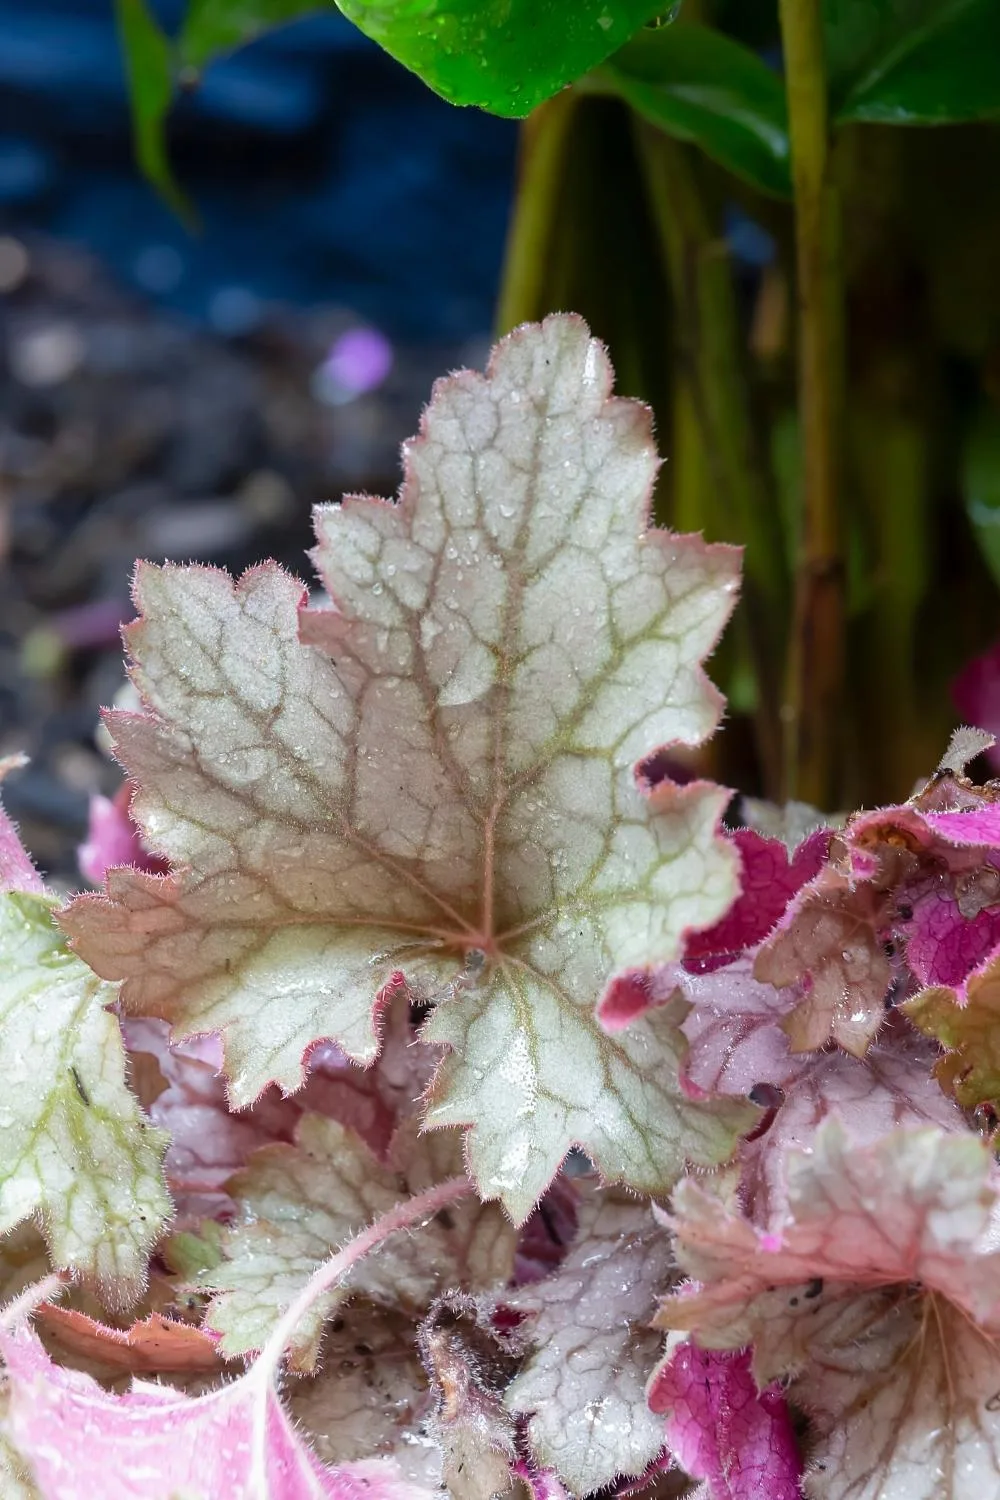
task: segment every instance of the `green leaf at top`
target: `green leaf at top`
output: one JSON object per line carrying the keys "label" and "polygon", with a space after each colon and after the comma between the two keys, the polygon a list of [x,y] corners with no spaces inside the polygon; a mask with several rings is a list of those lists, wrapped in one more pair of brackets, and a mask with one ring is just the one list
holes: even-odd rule
{"label": "green leaf at top", "polygon": [[595,85],[611,88],[645,118],[674,137],[697,143],[715,160],[762,191],[791,197],[787,111],[783,86],[779,76],[751,51],[717,31],[694,24],[641,32],[594,74]]}
{"label": "green leaf at top", "polygon": [[977,119],[1000,113],[1000,4],[995,0],[823,0],[832,110],[838,122],[859,121],[905,124],[935,124]]}
{"label": "green leaf at top", "polygon": [[249,42],[266,31],[289,24],[306,16],[330,8],[329,0],[189,0],[182,28],[177,39],[178,58],[183,66],[200,69],[216,58]]}
{"label": "green leaf at top", "polygon": [[640,790],[633,765],[666,742],[698,742],[715,728],[722,703],[701,670],[735,599],[736,551],[648,528],[650,490],[658,464],[647,410],[611,396],[608,357],[578,317],[562,316],[519,328],[498,346],[485,376],[466,371],[438,384],[419,438],[406,447],[406,481],[396,504],[356,497],[318,510],[316,564],[334,608],[303,610],[303,586],[272,563],[235,582],[214,568],[141,566],[135,594],[143,617],[128,631],[134,678],[148,711],[110,719],[118,753],[139,788],[133,810],[152,846],[177,866],[168,878],[121,867],[109,875],[107,897],[79,897],[62,915],[84,958],[106,977],[122,978],[125,1007],[172,1020],[175,1035],[221,1031],[231,1103],[248,1104],[272,1081],[296,1090],[310,1045],[329,1036],[360,1062],[377,1054],[380,1012],[401,986],[434,1008],[422,1036],[449,1049],[426,1096],[428,1124],[468,1127],[468,1161],[484,1198],[501,1198],[516,1219],[524,1220],[573,1143],[580,1143],[607,1178],[653,1194],[668,1191],[686,1160],[723,1161],[757,1113],[742,1101],[692,1099],[678,1079],[686,1047],[677,1006],[657,1007],[622,1031],[605,1032],[594,1009],[615,974],[674,957],[688,928],[709,926],[731,903],[738,883],[731,850],[715,831],[729,793],[701,782]]}
{"label": "green leaf at top", "polygon": [[176,183],[168,159],[164,126],[173,94],[173,65],[171,45],[143,0],[115,0],[118,27],[124,54],[131,106],[135,151],[139,166],[177,215],[188,223],[193,217],[190,204]]}
{"label": "green leaf at top", "polygon": [[476,105],[501,116],[522,117],[565,85],[584,75],[623,45],[638,28],[664,11],[664,0],[336,0],[345,16],[439,93],[455,104]]}

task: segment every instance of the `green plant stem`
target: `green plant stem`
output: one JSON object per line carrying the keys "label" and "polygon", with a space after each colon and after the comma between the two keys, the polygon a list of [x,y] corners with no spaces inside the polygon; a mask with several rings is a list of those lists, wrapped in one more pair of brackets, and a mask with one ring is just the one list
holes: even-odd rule
{"label": "green plant stem", "polygon": [[[777,795],[780,772],[779,684],[788,606],[788,584],[779,511],[757,447],[744,368],[745,360],[735,295],[726,251],[709,218],[689,149],[637,119],[635,129],[653,215],[661,239],[678,322],[680,417],[695,414],[702,456],[711,475],[717,499],[711,515],[691,513],[700,487],[694,475],[678,473],[674,493],[683,503],[675,512],[675,524],[702,529],[745,544],[745,609],[757,684],[756,738],[767,794]],[[692,460],[690,422],[685,422],[684,464]]]}
{"label": "green plant stem", "polygon": [[496,318],[498,336],[523,322],[536,319],[549,309],[543,305],[545,287],[555,246],[562,184],[571,129],[580,99],[566,90],[538,107],[521,127],[516,198],[507,239]]}
{"label": "green plant stem", "polygon": [[843,297],[840,268],[839,198],[830,176],[829,123],[820,0],[780,0],[779,8],[785,64],[795,205],[799,352],[799,381],[803,463],[802,525],[783,716],[785,727],[785,793],[828,809],[837,803],[840,756],[838,737],[842,708],[844,667],[844,569],[841,533],[839,458],[842,446],[843,404]]}

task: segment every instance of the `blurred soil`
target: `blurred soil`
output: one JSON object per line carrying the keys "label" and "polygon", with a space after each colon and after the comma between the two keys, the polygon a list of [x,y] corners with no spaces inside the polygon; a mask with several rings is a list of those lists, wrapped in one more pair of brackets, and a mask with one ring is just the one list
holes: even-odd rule
{"label": "blurred soil", "polygon": [[265,307],[247,334],[225,337],[118,287],[87,254],[38,236],[0,237],[0,755],[24,750],[31,765],[6,779],[3,799],[40,867],[60,885],[80,885],[74,851],[85,829],[89,795],[118,787],[121,774],[94,741],[100,707],[111,703],[124,684],[119,625],[130,618],[129,581],[135,558],[207,561],[236,571],[273,556],[307,579],[311,505],[353,490],[393,495],[399,484],[399,442],[413,432],[435,376],[457,365],[482,361],[482,344],[394,346],[392,371],[376,389],[341,404],[325,399],[316,375],[336,340],[357,320],[342,310]]}

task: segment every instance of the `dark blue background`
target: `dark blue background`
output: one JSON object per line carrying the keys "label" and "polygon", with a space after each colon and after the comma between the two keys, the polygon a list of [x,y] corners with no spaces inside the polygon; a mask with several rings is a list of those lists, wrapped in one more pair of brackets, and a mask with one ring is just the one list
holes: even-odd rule
{"label": "dark blue background", "polygon": [[[209,68],[198,91],[178,101],[169,130],[177,174],[202,216],[202,233],[192,239],[143,181],[132,162],[124,77],[111,0],[0,0],[0,227],[34,226],[88,247],[122,279],[200,321],[215,307],[241,305],[239,296],[215,300],[220,290],[302,304],[341,302],[403,340],[460,339],[489,331],[513,176],[516,126],[443,102],[334,12],[283,29]],[[182,257],[180,278],[149,276],[149,266],[177,265],[176,258],[148,252],[171,246]]]}

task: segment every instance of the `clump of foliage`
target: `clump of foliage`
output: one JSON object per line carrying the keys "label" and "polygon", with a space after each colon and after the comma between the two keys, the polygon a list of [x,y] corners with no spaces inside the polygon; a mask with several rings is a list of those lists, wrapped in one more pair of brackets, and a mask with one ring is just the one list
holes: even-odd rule
{"label": "clump of foliage", "polygon": [[750,803],[724,826],[729,792],[679,775],[678,751],[712,735],[723,703],[701,670],[736,600],[738,553],[648,525],[657,461],[647,409],[611,394],[608,356],[577,316],[522,327],[498,345],[485,376],[463,371],[436,386],[395,503],[357,497],[317,510],[314,560],[328,603],[272,563],[234,580],[214,568],[140,565],[127,643],[140,707],[107,715],[132,801],[99,807],[86,863],[108,868],[104,889],[57,905],[5,819],[0,824],[0,1059],[5,1079],[0,1161],[3,1494],[22,1499],[305,1500],[679,1495],[691,1479],[708,1500],[980,1499],[1000,1467],[1000,1258],[994,1234],[1000,1196],[993,1146],[1000,1087],[993,1018],[1000,956],[1000,785],[971,782],[964,767],[992,738],[967,729],[909,802],[840,820]]}
{"label": "clump of foliage", "polygon": [[[995,0],[688,0],[665,16],[646,0],[343,0],[341,10],[450,100],[528,118],[499,312],[502,340],[484,377],[465,372],[437,386],[395,504],[358,497],[317,511],[314,559],[325,602],[271,563],[235,581],[215,569],[139,566],[128,646],[139,708],[108,717],[128,787],[96,810],[83,868],[102,889],[58,905],[5,820],[0,823],[0,1354],[3,1365],[0,1483],[13,1500],[250,1500],[676,1496],[695,1486],[699,1500],[983,1500],[1000,1473],[1000,1185],[995,1158],[1000,1089],[1000,784],[966,774],[998,751],[988,733],[961,729],[929,778],[950,723],[944,684],[994,632],[997,480],[995,239],[988,161],[1000,106]],[[162,135],[171,95],[220,53],[317,5],[193,0],[172,38],[140,0],[118,0],[142,162],[183,212]],[[996,717],[997,653],[969,665],[956,692],[974,722]],[[648,407],[612,395],[605,348],[563,306],[579,307],[613,352],[624,392],[654,408],[673,461],[659,470]],[[702,671],[737,600],[739,552],[745,544],[741,605],[713,664],[731,699],[726,733],[713,737],[724,703]],[[758,264],[736,279],[727,246],[743,233]],[[733,799],[720,780],[775,800]]]}

